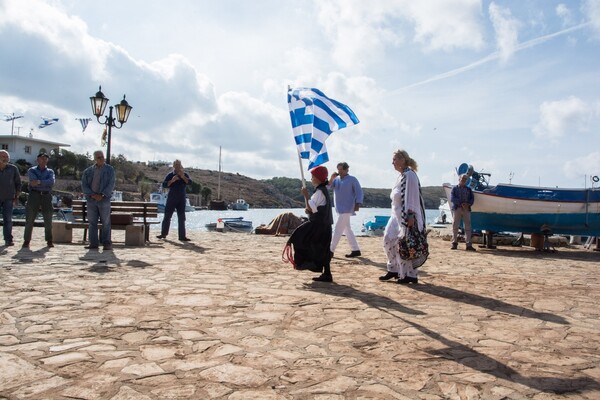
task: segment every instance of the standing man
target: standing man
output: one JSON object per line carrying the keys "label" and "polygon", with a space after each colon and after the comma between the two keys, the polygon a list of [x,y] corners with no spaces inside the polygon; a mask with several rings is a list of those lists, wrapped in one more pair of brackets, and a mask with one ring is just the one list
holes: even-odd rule
{"label": "standing man", "polygon": [[89,221],[89,246],[86,246],[87,249],[98,249],[99,245],[98,230],[98,217],[102,225],[102,229],[101,242],[105,251],[112,249],[111,234],[111,221],[110,217],[111,209],[111,198],[115,185],[115,172],[112,166],[105,163],[104,153],[98,150],[93,153],[95,164],[84,170],[82,177],[82,189],[87,201],[87,214]]}
{"label": "standing man", "polygon": [[37,157],[37,166],[31,167],[28,171],[28,177],[29,181],[28,186],[29,194],[26,205],[26,223],[24,231],[24,237],[23,248],[29,248],[34,222],[40,208],[43,216],[45,232],[45,239],[47,243],[47,247],[54,247],[52,235],[52,219],[53,213],[52,196],[51,192],[55,181],[55,175],[53,169],[47,168],[47,164],[49,157],[47,153],[40,152]]}
{"label": "standing man", "polygon": [[350,219],[359,209],[363,202],[363,192],[359,181],[353,176],[349,176],[349,165],[345,162],[341,162],[337,164],[337,172],[332,174],[330,180],[329,188],[333,188],[334,192],[334,204],[338,217],[335,226],[330,247],[330,251],[332,256],[342,235],[345,234],[351,248],[351,253],[344,255],[347,257],[356,257],[361,256],[361,252],[355,236],[351,228]]}
{"label": "standing man", "polygon": [[187,173],[185,173],[181,161],[177,159],[173,162],[173,171],[166,175],[162,186],[169,189],[168,195],[165,207],[164,216],[161,229],[161,234],[156,237],[163,240],[169,233],[171,219],[174,211],[177,210],[178,226],[178,235],[180,241],[191,241],[186,236],[185,220],[186,220],[185,210],[186,206],[186,186],[192,184],[192,181]]}
{"label": "standing man", "polygon": [[12,219],[13,205],[17,204],[21,188],[21,180],[18,168],[14,165],[9,163],[10,159],[10,156],[8,152],[4,150],[0,150],[0,209],[2,210],[3,226],[3,233],[5,244],[5,246],[14,246],[12,231]]}
{"label": "standing man", "polygon": [[458,231],[461,220],[463,221],[465,233],[466,249],[468,251],[476,251],[471,242],[472,233],[471,226],[471,207],[474,202],[474,196],[472,190],[466,185],[468,177],[465,173],[459,177],[459,181],[458,185],[454,186],[451,192],[451,196],[450,200],[453,214],[453,223],[452,250],[456,250],[458,245]]}

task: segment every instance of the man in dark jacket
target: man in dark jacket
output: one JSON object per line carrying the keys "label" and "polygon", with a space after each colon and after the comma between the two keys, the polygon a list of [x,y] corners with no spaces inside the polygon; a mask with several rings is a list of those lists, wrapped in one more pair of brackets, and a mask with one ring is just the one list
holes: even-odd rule
{"label": "man in dark jacket", "polygon": [[175,210],[177,211],[178,225],[178,233],[180,241],[191,241],[186,235],[185,221],[186,219],[185,213],[186,203],[186,186],[193,183],[189,176],[185,171],[180,160],[175,160],[173,164],[173,171],[167,174],[163,182],[163,188],[168,188],[169,190],[165,207],[164,216],[161,228],[161,234],[156,237],[163,240],[169,233],[171,219]]}
{"label": "man in dark jacket", "polygon": [[3,226],[3,234],[6,247],[14,245],[12,233],[12,219],[13,205],[16,205],[18,200],[21,188],[21,180],[18,168],[14,165],[9,163],[10,161],[10,156],[8,152],[4,150],[0,150],[0,209],[2,210]]}
{"label": "man in dark jacket", "polygon": [[460,176],[458,185],[454,186],[451,192],[451,209],[453,213],[453,223],[452,250],[456,250],[458,243],[458,231],[461,220],[463,221],[465,234],[466,248],[467,251],[476,251],[471,242],[472,231],[471,230],[471,207],[474,202],[474,196],[471,188],[466,185],[468,178],[466,174]]}

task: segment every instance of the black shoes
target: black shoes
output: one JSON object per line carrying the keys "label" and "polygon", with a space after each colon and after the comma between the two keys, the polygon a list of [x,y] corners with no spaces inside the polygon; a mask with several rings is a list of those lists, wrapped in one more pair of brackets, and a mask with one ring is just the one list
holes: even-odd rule
{"label": "black shoes", "polygon": [[467,245],[466,250],[467,251],[478,251],[471,245]]}
{"label": "black shoes", "polygon": [[5,246],[14,246],[14,242],[12,241],[6,241],[5,244]]}
{"label": "black shoes", "polygon": [[22,248],[29,248],[30,242],[31,241],[24,241],[22,245]]}
{"label": "black shoes", "polygon": [[379,277],[379,280],[382,281],[387,281],[391,279],[396,279],[398,276],[398,274],[394,272],[390,272],[388,271],[386,275],[382,276]]}
{"label": "black shoes", "polygon": [[112,245],[110,244],[106,244],[103,246],[103,250],[106,251],[112,250]]}
{"label": "black shoes", "polygon": [[85,249],[94,250],[100,248],[96,245],[89,245],[84,247]]}
{"label": "black shoes", "polygon": [[451,251],[452,250],[456,250],[458,245],[457,243],[452,243]]}
{"label": "black shoes", "polygon": [[357,251],[353,251],[350,253],[345,255],[345,257],[351,258],[353,257],[357,257],[361,256],[361,251],[359,250]]}
{"label": "black shoes", "polygon": [[182,241],[187,242],[192,240],[186,237],[183,238],[180,238],[179,241]]}
{"label": "black shoes", "polygon": [[53,242],[51,241],[47,241],[47,247],[49,248],[53,248],[54,246]]}
{"label": "black shoes", "polygon": [[418,279],[419,278],[406,276],[407,277],[397,280],[396,284],[416,284],[418,283]]}
{"label": "black shoes", "polygon": [[162,235],[163,234],[155,236],[159,239],[165,239],[166,237],[166,235]]}
{"label": "black shoes", "polygon": [[321,274],[320,276],[312,278],[313,281],[322,282],[333,282],[331,274]]}

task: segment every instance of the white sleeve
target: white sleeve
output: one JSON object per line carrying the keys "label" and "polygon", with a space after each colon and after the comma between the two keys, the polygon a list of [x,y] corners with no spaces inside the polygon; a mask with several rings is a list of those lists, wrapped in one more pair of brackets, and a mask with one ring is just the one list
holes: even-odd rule
{"label": "white sleeve", "polygon": [[317,213],[317,207],[322,206],[326,204],[326,199],[324,195],[321,191],[322,190],[315,190],[315,191],[309,200],[308,203],[313,213]]}

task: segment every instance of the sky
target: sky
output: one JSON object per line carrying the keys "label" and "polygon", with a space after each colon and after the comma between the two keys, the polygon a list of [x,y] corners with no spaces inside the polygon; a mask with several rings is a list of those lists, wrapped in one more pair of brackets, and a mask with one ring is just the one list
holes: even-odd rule
{"label": "sky", "polygon": [[[272,177],[302,177],[292,133],[287,102],[287,87],[314,87],[352,108],[361,123],[333,133],[326,143],[330,159],[326,165],[330,170],[343,160],[365,188],[390,188],[398,177],[391,164],[394,150],[405,149],[417,163],[422,186],[434,186],[456,181],[456,167],[465,162],[477,171],[491,174],[490,182],[555,187],[591,187],[591,176],[600,175],[600,0],[563,1],[541,0],[482,1],[474,0],[319,0],[298,2],[275,0],[189,0],[153,1],[0,0],[0,115],[23,115],[11,133],[11,123],[0,120],[0,134],[16,134],[71,144],[70,151],[85,153],[100,149],[103,126],[93,117],[89,99],[101,87],[113,106],[125,96],[133,109],[127,124],[112,130],[111,153],[135,161],[182,160],[185,167],[218,170],[219,148],[222,147],[222,170],[264,180]],[[59,122],[39,130],[42,116],[59,118]],[[84,134],[77,118],[93,118]]]}

